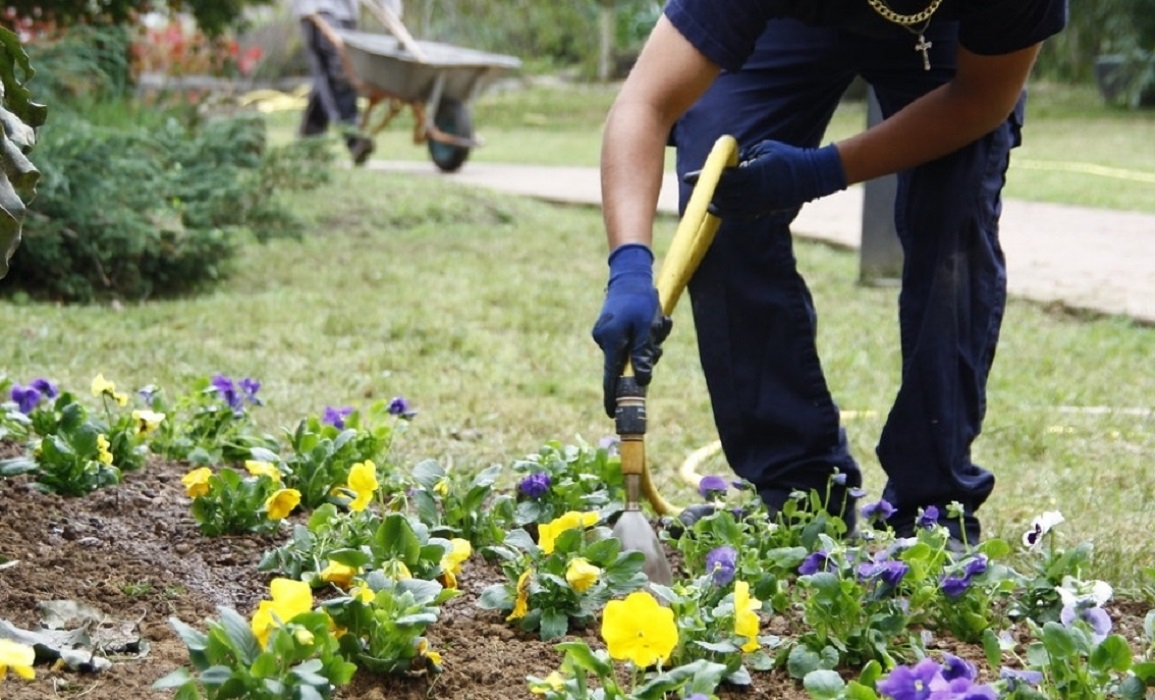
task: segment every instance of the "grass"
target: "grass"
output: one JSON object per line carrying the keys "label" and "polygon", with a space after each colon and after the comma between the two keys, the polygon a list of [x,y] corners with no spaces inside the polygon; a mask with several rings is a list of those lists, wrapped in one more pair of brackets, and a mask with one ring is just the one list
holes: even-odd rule
{"label": "grass", "polygon": [[[0,302],[0,352],[8,358],[3,371],[21,383],[43,375],[81,394],[98,371],[127,390],[154,382],[175,395],[197,378],[218,372],[260,379],[266,404],[255,416],[261,426],[274,433],[329,405],[358,405],[403,394],[420,413],[394,447],[397,464],[432,457],[462,472],[516,459],[549,441],[594,442],[614,429],[600,409],[600,355],[588,332],[600,307],[605,275],[601,214],[592,209],[558,207],[456,185],[451,178],[408,178],[360,170],[338,170],[328,187],[294,196],[290,205],[312,223],[305,239],[246,246],[235,272],[215,292],[190,299],[85,307]],[[1119,584],[1138,585],[1155,561],[1146,536],[1155,526],[1155,415],[1150,410],[1155,381],[1149,366],[1155,331],[1120,318],[1077,316],[1016,300],[1010,304],[991,382],[986,429],[973,448],[975,460],[996,472],[999,486],[982,512],[987,533],[1017,540],[1032,518],[1043,510],[1059,509],[1070,522],[1060,528],[1068,546],[1088,539],[1096,544],[1095,574]],[[894,289],[858,287],[856,254],[799,241],[797,253],[821,313],[820,348],[830,384],[847,417],[847,427],[872,499],[882,491],[883,475],[872,450],[899,382]],[[716,439],[696,352],[694,327],[683,303],[651,392],[647,444],[651,465],[669,498],[681,503],[694,497],[674,474],[687,453]],[[561,163],[587,162],[590,154],[571,155],[569,149],[597,141],[588,121],[609,96],[593,89],[588,95],[501,93],[478,105],[478,120],[494,138],[478,159],[558,158]],[[537,104],[539,127],[515,129],[528,104]],[[657,234],[659,257],[675,223],[664,219]],[[272,120],[281,139],[296,117],[286,114]],[[1141,124],[1139,117],[1111,114],[1099,118]],[[1037,121],[1068,120],[1057,98],[1054,115]],[[725,475],[727,467],[717,458],[705,468]],[[841,112],[836,128],[859,120]]]}
{"label": "grass", "polygon": [[[1155,111],[1128,111],[1105,105],[1093,87],[1071,86],[1037,83],[1030,87],[1028,115],[1021,146],[1013,155],[1006,193],[1010,198],[1147,212],[1155,211]],[[511,83],[499,84],[476,100],[473,106],[475,128],[486,144],[470,153],[471,160],[481,162],[597,166],[599,150],[600,127],[617,86],[541,83],[524,90]],[[407,111],[379,135],[377,157],[401,160],[428,160],[424,146],[412,143],[412,118]],[[863,129],[867,121],[864,102],[846,102],[839,108],[828,130],[828,140],[842,139]],[[277,117],[282,139],[290,136],[297,114],[291,113]]]}

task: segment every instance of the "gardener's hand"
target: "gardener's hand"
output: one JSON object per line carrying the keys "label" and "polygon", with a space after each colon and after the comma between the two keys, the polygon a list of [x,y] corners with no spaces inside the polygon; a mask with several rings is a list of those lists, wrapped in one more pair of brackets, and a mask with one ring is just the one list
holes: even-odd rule
{"label": "gardener's hand", "polygon": [[[768,139],[743,152],[738,166],[726,168],[722,173],[709,208],[711,212],[722,218],[750,219],[795,210],[805,203],[847,188],[846,178],[838,151],[834,145],[818,148],[801,148]],[[690,185],[696,184],[700,170],[686,174],[684,180]]]}
{"label": "gardener's hand", "polygon": [[609,257],[610,272],[605,301],[592,332],[593,337],[604,353],[604,370],[603,377],[604,407],[608,417],[614,417],[616,409],[616,384],[628,361],[632,363],[633,373],[638,384],[644,386],[650,382],[653,367],[661,356],[661,343],[669,333],[672,321],[661,313],[657,291],[654,287],[652,273],[653,256],[648,247],[640,244],[624,244],[613,251]]}

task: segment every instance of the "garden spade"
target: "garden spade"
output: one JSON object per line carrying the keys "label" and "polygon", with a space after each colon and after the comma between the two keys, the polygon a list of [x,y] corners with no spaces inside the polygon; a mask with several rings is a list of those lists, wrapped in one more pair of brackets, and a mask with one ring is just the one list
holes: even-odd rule
{"label": "garden spade", "polygon": [[[614,536],[619,539],[624,550],[639,551],[645,555],[644,571],[651,582],[663,585],[672,584],[672,572],[653,527],[640,508],[640,498],[643,494],[659,515],[676,515],[680,510],[661,497],[652,480],[645,457],[646,407],[646,387],[640,386],[634,378],[632,366],[628,363],[616,386],[615,428],[620,440],[621,471],[624,477],[625,507],[613,529]],[[720,221],[707,210],[723,168],[737,164],[738,148],[736,140],[730,136],[722,136],[715,143],[702,169],[660,270],[657,283],[661,313],[671,315],[685,287],[712,242]]]}

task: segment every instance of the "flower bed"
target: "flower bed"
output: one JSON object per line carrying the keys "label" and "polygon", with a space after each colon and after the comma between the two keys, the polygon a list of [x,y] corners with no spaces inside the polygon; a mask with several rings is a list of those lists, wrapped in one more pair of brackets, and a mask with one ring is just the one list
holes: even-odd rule
{"label": "flower bed", "polygon": [[[13,475],[0,481],[0,618],[26,631],[42,626],[40,602],[63,599],[94,605],[103,615],[95,630],[119,629],[130,642],[101,647],[111,666],[96,675],[35,665],[36,679],[9,678],[3,692],[18,700],[62,691],[90,698],[166,697],[172,692],[152,688],[162,678],[190,698],[197,673],[216,665],[199,683],[211,687],[223,674],[274,677],[271,659],[294,659],[309,671],[288,676],[339,698],[581,697],[601,686],[612,697],[828,698],[1099,697],[1140,697],[1151,670],[1151,618],[1143,604],[1118,600],[1106,583],[1083,579],[1088,549],[1062,546],[1058,514],[1042,515],[1015,544],[989,540],[961,555],[949,553],[940,514],[927,513],[917,539],[897,541],[883,530],[872,540],[843,540],[841,523],[797,500],[776,524],[759,515],[750,492],[712,479],[702,491],[719,509],[665,545],[680,574],[671,588],[646,587],[637,556],[620,550],[606,526],[621,506],[613,446],[547,444],[538,452],[474,474],[455,473],[432,461],[400,468],[389,463],[388,446],[416,413],[401,399],[356,412],[333,408],[276,438],[256,432],[248,416],[260,404],[258,382],[207,378],[171,401],[155,388],[130,396],[100,376],[87,399],[44,383],[6,387],[2,469]],[[244,648],[245,664],[227,663],[212,639]]]}

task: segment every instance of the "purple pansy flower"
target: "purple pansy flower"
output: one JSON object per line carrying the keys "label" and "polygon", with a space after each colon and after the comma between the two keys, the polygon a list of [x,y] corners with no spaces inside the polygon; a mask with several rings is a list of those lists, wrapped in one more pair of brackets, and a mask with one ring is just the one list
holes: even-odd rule
{"label": "purple pansy flower", "polygon": [[941,577],[940,585],[944,594],[949,598],[956,599],[963,595],[971,587],[971,577],[960,574],[952,574]]}
{"label": "purple pansy flower", "polygon": [[988,560],[985,555],[979,554],[966,562],[964,566],[964,573],[968,578],[979,575],[986,572],[988,568]]}
{"label": "purple pansy flower", "polygon": [[222,374],[218,374],[212,379],[211,386],[234,412],[240,412],[243,408],[243,401],[232,379],[227,376]]}
{"label": "purple pansy flower", "polygon": [[714,475],[707,475],[700,480],[698,486],[698,490],[703,499],[710,500],[724,496],[729,486],[728,482],[724,478]]}
{"label": "purple pansy flower", "polygon": [[707,573],[711,573],[713,582],[719,586],[728,585],[734,578],[736,571],[737,550],[729,546],[721,546],[712,550],[707,554],[705,564]]}
{"label": "purple pansy flower", "polygon": [[244,397],[250,404],[258,406],[262,405],[261,401],[256,395],[262,385],[259,381],[246,377],[240,381],[239,385]]}
{"label": "purple pansy flower", "polygon": [[800,565],[798,571],[802,575],[810,575],[821,571],[825,571],[828,569],[830,562],[829,554],[823,550],[819,550],[808,555]]}
{"label": "purple pansy flower", "polygon": [[841,472],[836,472],[831,478],[834,484],[845,486],[848,480],[848,474]]}
{"label": "purple pansy flower", "polygon": [[1097,605],[1085,606],[1067,604],[1060,611],[1060,622],[1067,627],[1071,627],[1077,619],[1087,623],[1091,630],[1093,643],[1097,644],[1104,640],[1110,633],[1113,627],[1112,621],[1107,612]]}
{"label": "purple pansy flower", "polygon": [[401,396],[397,396],[392,399],[388,407],[388,413],[406,420],[413,418],[417,413],[411,410],[408,400]]}
{"label": "purple pansy flower", "polygon": [[933,659],[925,658],[913,666],[898,666],[876,684],[876,688],[879,692],[896,700],[926,700],[930,695],[930,682],[941,675],[941,668]]}
{"label": "purple pansy flower", "polygon": [[864,579],[876,578],[889,587],[896,587],[909,570],[909,566],[903,562],[896,560],[887,560],[878,562],[865,562],[858,567],[858,575]]}
{"label": "purple pansy flower", "polygon": [[19,411],[24,414],[30,414],[40,402],[42,398],[41,392],[33,386],[23,387],[18,384],[14,384],[10,391],[10,397],[12,401],[16,403]]}
{"label": "purple pansy flower", "polygon": [[321,417],[321,423],[330,425],[340,430],[345,429],[345,420],[353,411],[352,406],[338,407],[326,406]]}
{"label": "purple pansy flower", "polygon": [[966,660],[948,653],[944,654],[944,661],[942,665],[942,675],[945,680],[950,681],[961,678],[972,681],[977,677],[977,669],[973,664]]}
{"label": "purple pansy flower", "polygon": [[550,488],[552,480],[550,475],[546,472],[536,472],[527,476],[519,483],[518,488],[520,492],[528,497],[535,499],[540,498],[548,492]]}
{"label": "purple pansy flower", "polygon": [[938,524],[940,514],[938,508],[933,505],[929,505],[920,513],[916,521],[916,525],[921,528],[931,528]]}
{"label": "purple pansy flower", "polygon": [[50,398],[55,398],[58,394],[57,387],[49,380],[45,378],[36,378],[31,382],[30,386],[40,392],[45,397]]}
{"label": "purple pansy flower", "polygon": [[868,521],[878,520],[879,521],[885,521],[892,517],[896,511],[894,506],[884,499],[882,499],[875,503],[869,504],[862,507],[861,512],[862,517]]}

